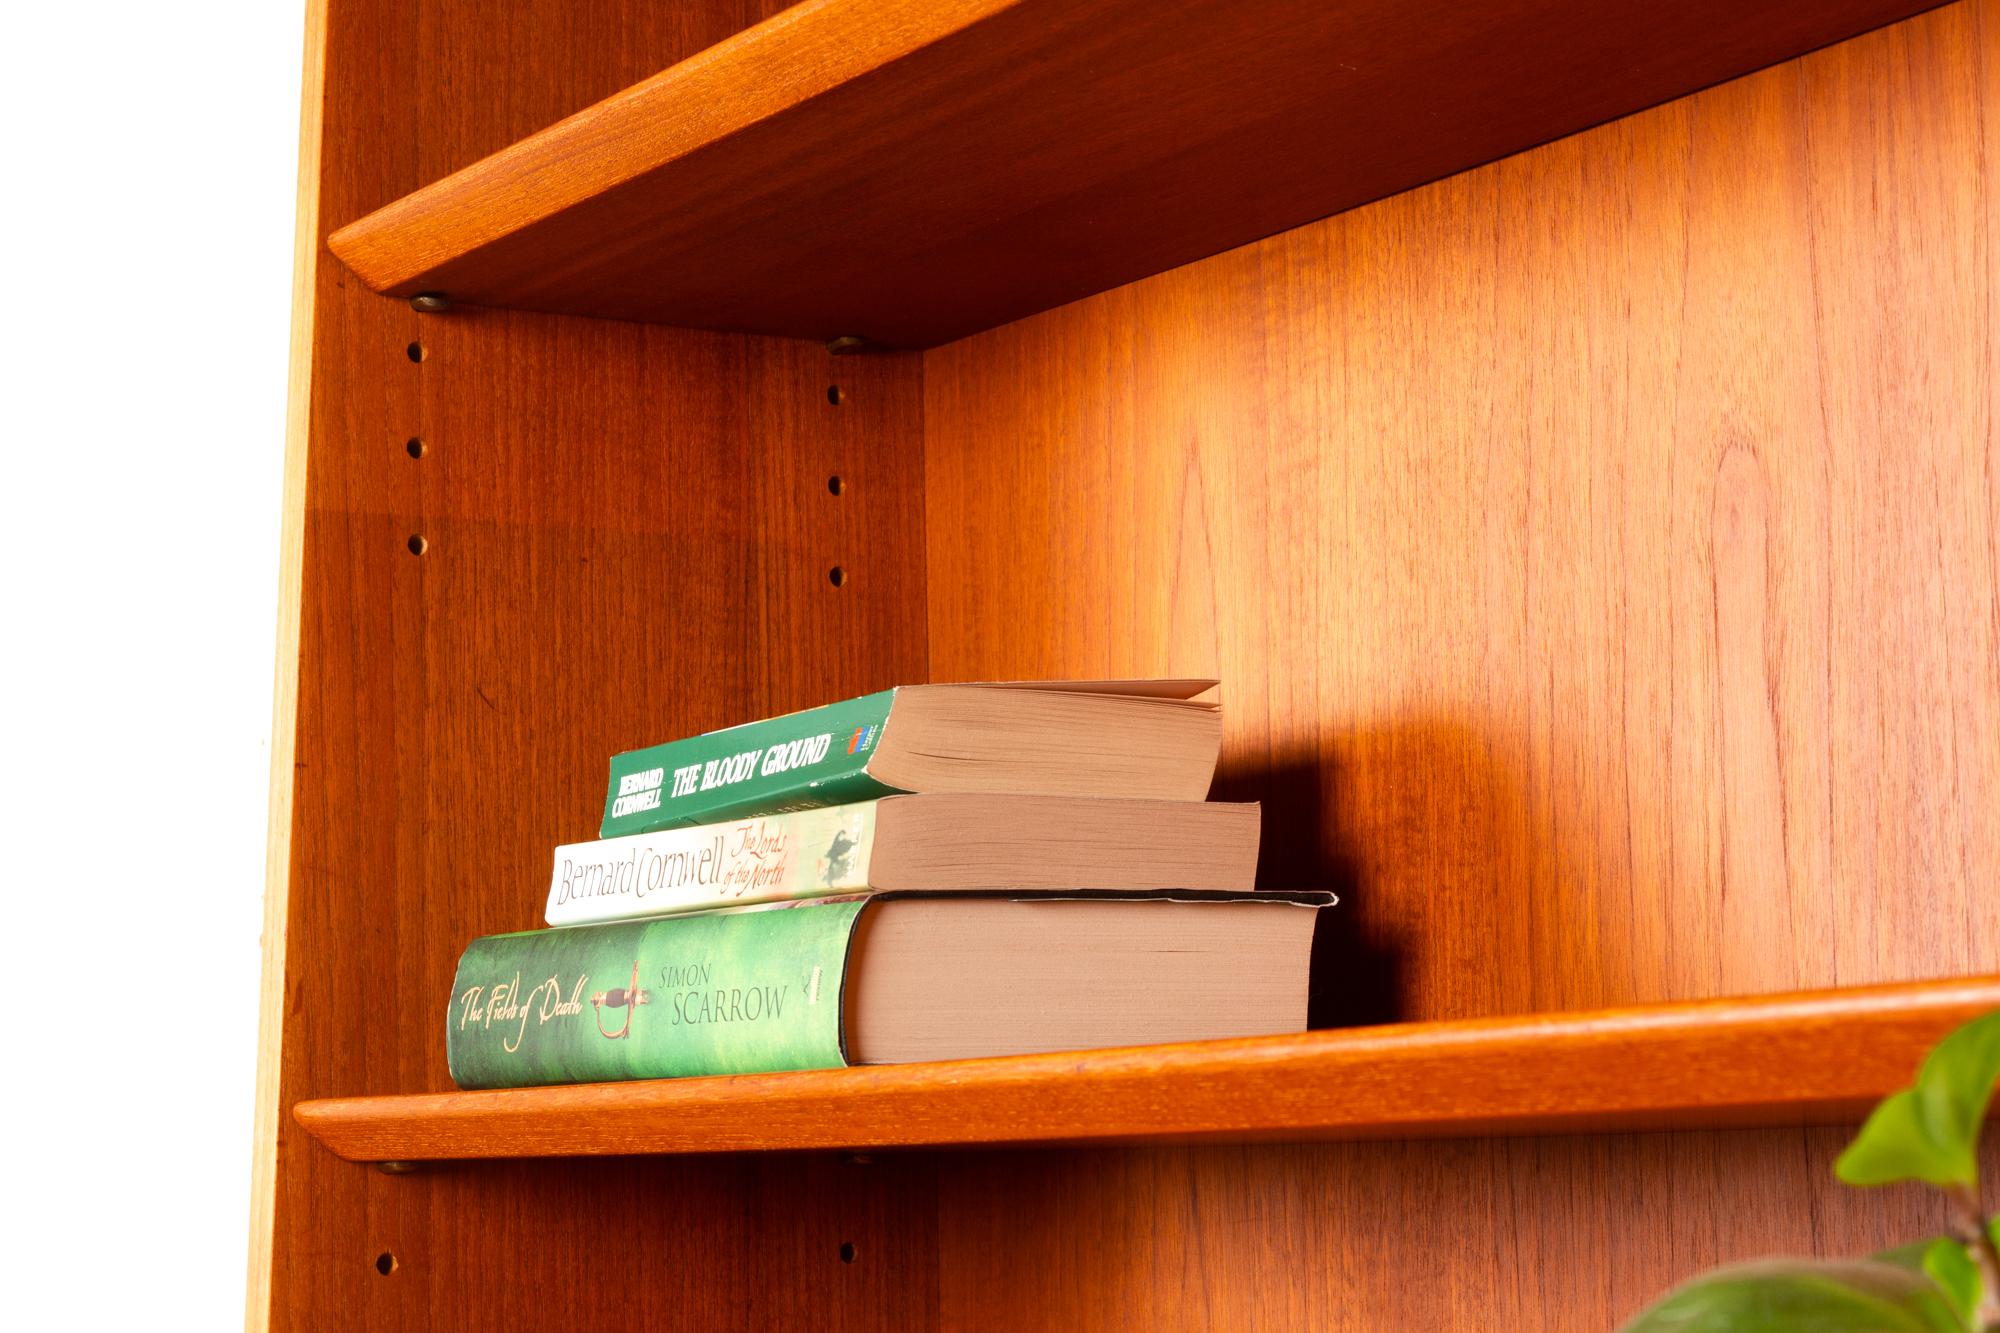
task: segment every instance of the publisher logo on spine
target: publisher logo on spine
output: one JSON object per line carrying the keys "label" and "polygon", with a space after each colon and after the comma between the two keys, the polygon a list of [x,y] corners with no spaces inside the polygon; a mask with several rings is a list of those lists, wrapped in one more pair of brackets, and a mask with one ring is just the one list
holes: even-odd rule
{"label": "publisher logo on spine", "polygon": [[871,749],[880,729],[880,724],[869,724],[855,730],[848,743],[846,753],[850,755],[866,752]]}

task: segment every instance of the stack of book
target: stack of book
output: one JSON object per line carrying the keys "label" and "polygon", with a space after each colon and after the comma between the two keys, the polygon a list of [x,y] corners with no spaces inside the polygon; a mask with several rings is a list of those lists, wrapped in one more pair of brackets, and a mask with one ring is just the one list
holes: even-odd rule
{"label": "stack of book", "polygon": [[1314,917],[1330,894],[1252,892],[1260,832],[1257,805],[1206,802],[1222,737],[1213,680],[910,686],[620,755],[613,759],[599,840],[556,849],[543,930],[476,939],[459,960],[447,1025],[451,1077],[470,1088],[821,1068],[1071,1050],[1303,1030]]}

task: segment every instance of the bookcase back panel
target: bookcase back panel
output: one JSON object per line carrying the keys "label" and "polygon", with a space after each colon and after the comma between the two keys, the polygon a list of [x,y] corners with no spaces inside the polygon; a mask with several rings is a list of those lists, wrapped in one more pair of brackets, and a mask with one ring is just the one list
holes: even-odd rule
{"label": "bookcase back panel", "polygon": [[1340,889],[1365,975],[1399,1017],[1457,1017],[1994,971],[2000,959],[2000,426],[2000,341],[1995,336],[2000,3],[1974,0],[1301,230],[927,353],[925,363],[931,669],[935,678],[1212,673],[1224,681],[1226,738],[1217,794],[1265,801],[1264,882]]}
{"label": "bookcase back panel", "polygon": [[[1765,1255],[1864,1254],[1944,1231],[1950,1222],[1935,1197],[1915,1188],[1857,1193],[1835,1183],[1830,1166],[1849,1135],[1837,1129],[1369,1144],[1298,1145],[963,1154],[940,1165],[939,1310],[941,1328],[1038,1333],[1124,1328],[1172,1333],[1243,1329],[1336,1333],[1436,1330],[1607,1333],[1675,1284],[1718,1262]],[[1988,1144],[1986,1169],[2000,1171],[2000,1144]]]}
{"label": "bookcase back panel", "polygon": [[[1994,971],[2000,952],[2000,358],[1992,268],[2000,226],[2000,1],[1974,0],[1346,215],[925,354],[925,415],[932,678],[1162,674],[1223,678],[1227,736],[1216,794],[1265,802],[1264,882],[1341,891],[1345,946],[1330,973],[1329,1019],[1452,1017]],[[1832,1131],[1448,1145],[1232,1148],[953,1160],[940,1170],[940,1310],[947,1327],[1440,1327],[1604,1328],[1700,1265],[1775,1251],[1851,1253],[1940,1224],[1911,1197],[1837,1191],[1826,1173],[1841,1134]]]}
{"label": "bookcase back panel", "polygon": [[[320,246],[314,260],[309,447],[306,473],[282,984],[278,1108],[331,1092],[448,1090],[443,1037],[454,959],[474,935],[539,926],[553,845],[595,836],[609,756],[620,749],[919,678],[925,673],[919,367],[914,357],[837,361],[816,345],[473,309],[431,316],[365,291]],[[934,1210],[927,1168],[857,1171],[824,1156],[534,1163],[388,1175],[340,1161],[280,1115],[251,1311],[281,1328],[788,1327],[910,1328],[931,1318]],[[328,1],[317,234],[758,19],[756,6]]]}

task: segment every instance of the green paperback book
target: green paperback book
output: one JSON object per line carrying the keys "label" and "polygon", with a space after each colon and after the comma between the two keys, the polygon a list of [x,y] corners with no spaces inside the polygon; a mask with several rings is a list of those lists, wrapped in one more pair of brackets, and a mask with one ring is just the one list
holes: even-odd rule
{"label": "green paperback book", "polygon": [[871,800],[899,792],[870,776],[866,766],[882,735],[896,691],[887,690],[834,704],[614,756],[600,837],[608,838],[691,825]]}
{"label": "green paperback book", "polygon": [[1304,1029],[1311,941],[1329,894],[1177,890],[888,893],[492,936],[476,940],[462,954],[447,1013],[447,1058],[453,1080],[469,1089],[832,1068],[1248,1036]]}
{"label": "green paperback book", "polygon": [[1029,682],[906,686],[618,755],[612,761],[599,837],[610,838],[865,801],[898,794],[947,791],[1202,800],[1208,789],[1220,747],[1221,725],[1217,703],[1200,697],[1216,684],[1208,679],[1151,681]]}
{"label": "green paperback book", "polygon": [[853,926],[866,901],[856,898],[789,907],[736,909],[672,918],[491,936],[473,941],[459,960],[448,1017],[447,1061],[454,1082],[468,1089],[843,1066],[841,991]]}

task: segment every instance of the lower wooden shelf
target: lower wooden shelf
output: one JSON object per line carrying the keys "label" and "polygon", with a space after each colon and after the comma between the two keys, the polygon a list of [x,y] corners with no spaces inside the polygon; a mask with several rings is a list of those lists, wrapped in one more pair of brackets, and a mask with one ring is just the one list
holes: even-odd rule
{"label": "lower wooden shelf", "polygon": [[370,1161],[1020,1144],[1474,1137],[1614,1130],[1836,1123],[1857,1119],[1874,1100],[1908,1083],[1927,1049],[1953,1026],[2000,1006],[2000,976],[1523,1017],[1396,1025],[1278,1037],[918,1065],[492,1091],[339,1098],[298,1102],[292,1113],[303,1129],[345,1159]]}

